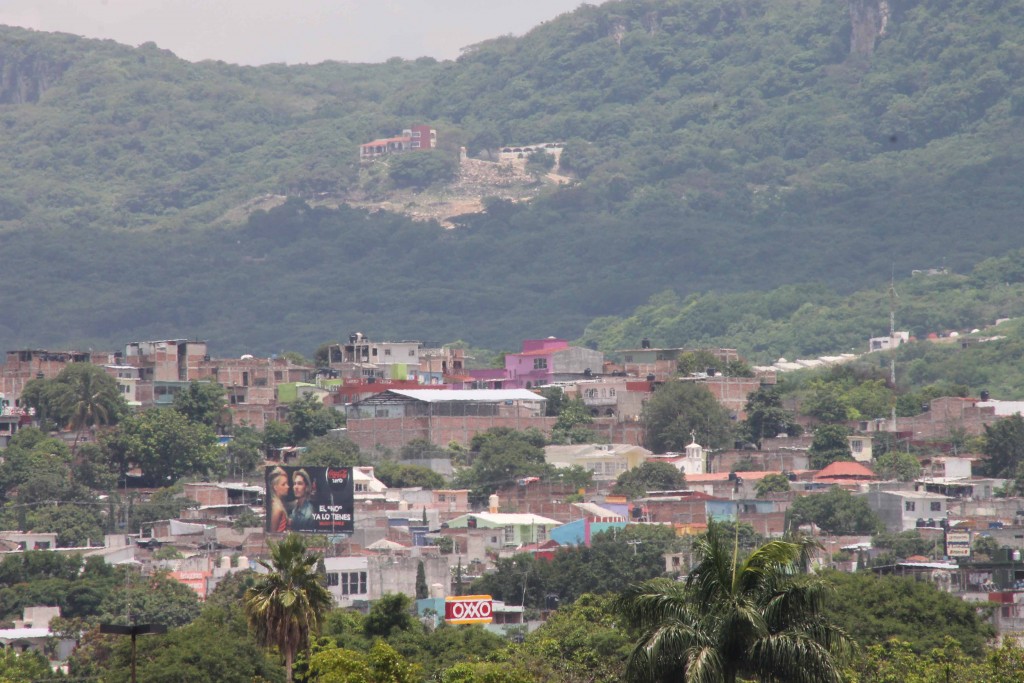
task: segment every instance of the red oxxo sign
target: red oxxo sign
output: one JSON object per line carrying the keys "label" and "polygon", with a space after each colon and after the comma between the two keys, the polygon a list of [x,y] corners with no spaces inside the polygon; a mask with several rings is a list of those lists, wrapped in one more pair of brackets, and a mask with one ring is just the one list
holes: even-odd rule
{"label": "red oxxo sign", "polygon": [[474,595],[472,596],[457,596],[447,597],[445,603],[445,622],[453,624],[488,623],[492,622],[492,595]]}

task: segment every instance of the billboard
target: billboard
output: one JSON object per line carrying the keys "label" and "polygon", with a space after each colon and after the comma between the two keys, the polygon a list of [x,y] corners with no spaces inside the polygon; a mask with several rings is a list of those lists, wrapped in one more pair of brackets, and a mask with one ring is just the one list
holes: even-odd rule
{"label": "billboard", "polygon": [[270,466],[265,469],[266,494],[265,499],[265,530],[269,533],[290,533],[350,534],[353,530],[353,497],[354,487],[352,467],[318,467]]}
{"label": "billboard", "polygon": [[472,595],[470,596],[450,596],[445,599],[445,622],[452,624],[491,623],[492,619],[492,595]]}
{"label": "billboard", "polygon": [[971,557],[971,536],[970,532],[961,532],[947,531],[946,536],[946,557]]}

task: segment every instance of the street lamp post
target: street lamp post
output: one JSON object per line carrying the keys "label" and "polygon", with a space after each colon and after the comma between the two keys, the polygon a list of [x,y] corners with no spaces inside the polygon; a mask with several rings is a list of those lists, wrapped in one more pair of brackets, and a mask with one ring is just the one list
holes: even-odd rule
{"label": "street lamp post", "polygon": [[117,624],[105,623],[100,625],[100,633],[105,634],[126,635],[130,635],[131,639],[130,679],[132,683],[136,683],[136,639],[138,635],[153,634],[161,634],[166,632],[166,626],[161,624],[137,624],[123,625]]}

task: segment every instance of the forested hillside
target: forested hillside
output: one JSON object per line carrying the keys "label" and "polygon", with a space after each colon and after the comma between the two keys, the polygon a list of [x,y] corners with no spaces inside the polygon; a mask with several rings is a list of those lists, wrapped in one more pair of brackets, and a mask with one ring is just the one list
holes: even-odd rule
{"label": "forested hillside", "polygon": [[[915,1],[634,0],[582,7],[519,38],[505,37],[470,47],[454,62],[392,60],[384,64],[240,67],[214,62],[190,64],[151,44],[135,48],[59,35],[0,28],[0,215],[2,235],[0,346],[114,345],[133,337],[209,337],[215,352],[304,350],[358,328],[376,336],[464,339],[481,346],[511,346],[521,337],[552,334],[577,337],[594,317],[625,314],[657,293],[750,292],[790,286],[788,297],[828,308],[838,296],[931,266],[967,273],[978,261],[1024,246],[1019,216],[1024,200],[1024,12],[1016,3]],[[454,155],[461,144],[478,156],[500,145],[564,140],[563,170],[580,180],[574,187],[549,190],[528,205],[491,201],[485,214],[464,216],[453,231],[381,212],[315,207],[361,194],[356,146],[416,122],[437,127],[442,150]],[[232,209],[267,193],[302,198],[248,219]]]}

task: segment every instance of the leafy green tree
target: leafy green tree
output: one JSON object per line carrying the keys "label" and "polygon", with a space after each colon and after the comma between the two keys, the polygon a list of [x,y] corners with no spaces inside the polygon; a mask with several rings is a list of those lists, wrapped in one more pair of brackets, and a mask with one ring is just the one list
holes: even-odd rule
{"label": "leafy green tree", "polygon": [[192,380],[174,396],[173,409],[185,416],[190,422],[203,424],[215,430],[223,429],[227,418],[226,409],[226,393],[222,386],[214,382],[200,382]]}
{"label": "leafy green tree", "polygon": [[16,488],[18,503],[29,504],[43,500],[59,500],[70,484],[71,464],[71,453],[63,441],[48,436],[36,429],[21,429],[11,440],[4,452],[3,461],[0,465],[0,485],[6,497]]}
{"label": "leafy green tree", "polygon": [[414,629],[418,624],[412,616],[412,599],[407,595],[400,593],[390,593],[383,596],[372,604],[369,613],[363,621],[364,632],[369,637],[381,637],[386,638],[398,631],[406,631]]}
{"label": "leafy green tree", "polygon": [[450,452],[444,448],[436,445],[424,438],[417,438],[410,441],[401,447],[399,454],[399,460],[418,460],[436,458],[451,458]]}
{"label": "leafy green tree", "polygon": [[536,176],[543,176],[552,170],[555,165],[555,160],[554,156],[542,150],[534,150],[527,155],[525,169],[530,174]]}
{"label": "leafy green tree", "polygon": [[983,449],[986,459],[979,464],[979,470],[989,477],[1012,478],[1018,475],[1021,463],[1024,463],[1024,418],[1019,413],[1001,419],[991,424],[984,425],[985,432]]}
{"label": "leafy green tree", "polygon": [[339,438],[332,436],[321,436],[307,443],[306,450],[300,454],[298,465],[305,467],[336,467],[353,466],[365,464],[358,445],[347,438]]}
{"label": "leafy green tree", "polygon": [[786,492],[790,490],[790,483],[788,477],[782,474],[768,474],[759,481],[755,488],[755,493],[758,498],[763,498],[772,493],[781,492]]}
{"label": "leafy green tree", "polygon": [[922,469],[919,460],[913,455],[905,452],[895,451],[890,451],[875,459],[873,466],[875,473],[882,479],[895,479],[902,482],[912,481],[919,477]]}
{"label": "leafy green tree", "polygon": [[68,386],[66,397],[69,419],[68,426],[77,432],[71,451],[75,452],[83,430],[87,427],[114,424],[127,412],[127,407],[117,384],[102,368],[88,363],[73,363],[60,372],[54,381]]}
{"label": "leafy green tree", "polygon": [[1001,546],[995,538],[989,535],[977,535],[974,540],[972,551],[975,556],[982,556],[990,560],[995,560],[998,552]]}
{"label": "leafy green tree", "polygon": [[834,424],[821,424],[815,430],[813,439],[808,451],[811,467],[819,470],[836,461],[853,461],[852,452],[848,441],[849,431],[845,426]]}
{"label": "leafy green tree", "polygon": [[913,555],[934,556],[937,549],[936,544],[942,541],[926,540],[916,530],[904,531],[906,532],[895,533],[881,532],[872,537],[872,547],[889,552],[891,560],[903,560]]}
{"label": "leafy green tree", "polygon": [[213,430],[204,424],[190,422],[178,411],[153,408],[123,421],[115,432],[105,436],[101,442],[119,468],[122,478],[132,466],[139,466],[149,485],[168,485],[187,475],[219,473],[223,470],[222,453]]}
{"label": "leafy green tree", "polygon": [[57,547],[86,547],[90,545],[102,545],[104,534],[102,519],[95,501],[83,501],[79,504],[65,502],[64,504],[33,508],[28,515],[28,528],[38,532],[57,532]]}
{"label": "leafy green tree", "polygon": [[629,587],[619,598],[616,605],[628,622],[641,633],[628,660],[627,673],[630,680],[719,680],[731,683],[742,677],[814,682],[842,680],[840,660],[852,648],[845,634],[831,623],[824,608],[824,600],[830,586],[818,577],[800,575],[800,562],[805,550],[800,544],[777,541],[768,542],[743,558],[737,555],[733,543],[712,525],[706,535],[695,542],[694,549],[700,560],[684,583],[660,578]]}
{"label": "leafy green tree", "polygon": [[829,571],[824,575],[835,588],[835,593],[828,606],[834,620],[848,635],[862,646],[882,644],[894,638],[909,643],[912,650],[919,655],[943,645],[946,637],[955,638],[968,654],[976,657],[981,655],[993,633],[991,625],[986,622],[986,610],[938,589],[934,583],[893,576],[879,576],[871,572],[848,573]]}
{"label": "leafy green tree", "polygon": [[486,500],[487,496],[501,487],[513,484],[521,478],[533,476],[547,477],[553,474],[554,468],[546,463],[543,448],[543,435],[540,435],[541,444],[537,443],[536,435],[500,428],[496,428],[475,436],[472,442],[472,465],[459,471],[455,478],[454,485],[472,489],[471,497],[477,501]]}
{"label": "leafy green tree", "polygon": [[420,668],[415,664],[408,661],[394,648],[382,640],[377,640],[367,654],[339,648],[324,649],[311,656],[309,670],[312,679],[324,683],[419,683],[423,680]]}
{"label": "leafy green tree", "polygon": [[658,388],[644,406],[642,415],[645,437],[645,445],[656,453],[684,449],[694,438],[707,448],[716,448],[731,444],[732,438],[732,426],[728,412],[718,402],[706,387],[690,382],[671,381]]}
{"label": "leafy green tree", "polygon": [[271,544],[269,561],[257,560],[268,572],[245,592],[244,603],[250,629],[263,646],[276,646],[284,659],[286,680],[291,683],[294,658],[299,649],[308,649],[309,635],[318,632],[324,613],[330,609],[333,600],[321,581],[315,570],[321,556],[309,551],[301,536],[292,534],[279,543]]}
{"label": "leafy green tree", "polygon": [[265,424],[262,436],[262,445],[267,454],[276,449],[282,448],[295,443],[295,439],[293,439],[291,426],[287,423],[283,422],[272,421]]}
{"label": "leafy green tree", "polygon": [[763,439],[767,437],[774,437],[783,433],[793,436],[800,436],[803,428],[796,422],[792,413],[783,407],[781,391],[776,387],[763,386],[750,394],[745,405],[744,411],[747,416],[743,423],[743,429],[746,437],[760,449]]}
{"label": "leafy green tree", "polygon": [[677,363],[677,372],[682,375],[689,375],[695,373],[703,373],[709,368],[716,368],[720,365],[718,357],[710,351],[706,350],[696,350],[682,353],[679,357]]}
{"label": "leafy green tree", "polygon": [[851,419],[863,420],[889,417],[896,400],[892,390],[886,386],[885,380],[878,379],[863,381],[849,389],[844,396],[851,410]]}
{"label": "leafy green tree", "polygon": [[53,676],[53,672],[45,656],[38,652],[30,650],[19,652],[13,648],[3,648],[0,652],[0,681],[7,683],[32,683],[36,681],[47,680]]}
{"label": "leafy green tree", "polygon": [[151,576],[142,576],[134,567],[126,567],[120,570],[122,585],[121,589],[108,593],[99,607],[99,620],[112,623],[128,624],[129,615],[140,623],[159,623],[171,628],[185,625],[193,621],[200,613],[198,597],[195,591],[164,573],[158,573]]}
{"label": "leafy green tree", "polygon": [[310,394],[297,401],[289,406],[288,421],[291,427],[292,439],[299,444],[324,435],[329,431],[344,425],[344,415],[320,402],[315,396]]}
{"label": "leafy green tree", "polygon": [[594,422],[590,412],[581,398],[576,397],[565,402],[560,411],[552,430],[551,441],[555,443],[569,444],[578,443],[592,443],[598,440],[595,432],[587,427]]}
{"label": "leafy green tree", "polygon": [[569,401],[569,399],[561,388],[556,386],[542,388],[538,393],[546,399],[545,406],[545,416],[550,417],[558,417],[563,409]]}
{"label": "leafy green tree", "polygon": [[424,565],[422,561],[418,561],[417,565],[416,580],[416,599],[418,600],[427,598],[429,594],[426,579]]}
{"label": "leafy green tree", "polygon": [[872,511],[864,498],[856,497],[844,489],[833,487],[828,492],[806,495],[795,499],[788,512],[790,523],[796,525],[813,524],[822,530],[836,535],[870,534],[879,531],[882,525],[876,514]]}
{"label": "leafy green tree", "polygon": [[35,409],[36,413],[43,422],[52,421],[57,428],[67,427],[76,430],[75,447],[85,427],[114,424],[128,412],[116,381],[101,368],[89,363],[71,363],[52,380],[36,379],[27,383],[20,397],[24,404]]}
{"label": "leafy green tree", "polygon": [[118,477],[118,468],[112,460],[106,450],[96,443],[86,443],[79,446],[75,459],[72,464],[72,475],[74,480],[87,488],[99,491],[109,491],[117,487]]}
{"label": "leafy green tree", "polygon": [[225,446],[226,469],[228,474],[235,476],[245,475],[254,472],[259,465],[264,462],[265,456],[262,437],[258,431],[251,427],[245,426],[234,427],[231,439]]}
{"label": "leafy green tree", "polygon": [[823,382],[817,382],[813,387],[813,393],[806,399],[803,409],[805,413],[827,424],[836,424],[844,422],[850,419],[851,410],[846,397],[839,386],[835,383]]}
{"label": "leafy green tree", "polygon": [[[244,617],[239,610],[231,610],[221,606],[207,606],[196,620],[185,626],[169,629],[166,635],[139,638],[137,657],[138,680],[167,683],[184,680],[197,683],[249,683],[254,680],[281,683],[284,679],[284,672],[280,665],[270,659],[248,633]],[[129,683],[130,641],[124,638],[115,639],[89,632],[68,662],[72,677],[101,679],[113,683]]]}
{"label": "leafy green tree", "polygon": [[686,485],[685,474],[670,463],[647,461],[640,465],[619,475],[613,488],[613,493],[626,496],[632,499],[643,497],[649,491],[674,491],[684,489]]}
{"label": "leafy green tree", "polygon": [[388,176],[396,187],[404,188],[409,187],[419,189],[436,184],[447,184],[456,178],[458,171],[458,162],[450,153],[440,150],[431,150],[397,155],[393,155],[388,161]]}
{"label": "leafy green tree", "polygon": [[446,482],[442,475],[423,466],[402,464],[389,461],[380,461],[375,467],[374,472],[376,477],[390,488],[421,487],[427,489],[445,488]]}
{"label": "leafy green tree", "polygon": [[630,648],[629,638],[617,620],[613,607],[613,595],[602,596],[583,594],[570,604],[556,609],[538,630],[528,634],[523,643],[496,654],[492,658],[523,668],[531,674],[531,680],[556,681],[567,683],[616,683],[623,680],[624,664]]}

